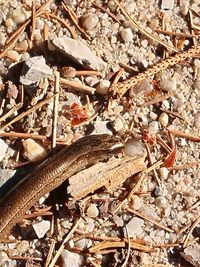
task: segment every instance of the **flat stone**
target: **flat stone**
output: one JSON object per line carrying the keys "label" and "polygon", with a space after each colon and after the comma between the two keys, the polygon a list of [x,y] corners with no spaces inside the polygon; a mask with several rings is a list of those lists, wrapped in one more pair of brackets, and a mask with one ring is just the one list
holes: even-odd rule
{"label": "flat stone", "polygon": [[13,176],[14,176],[14,175],[16,171],[17,170],[7,169],[1,169],[0,167],[0,187]]}
{"label": "flat stone", "polygon": [[107,64],[100,58],[96,56],[94,52],[90,50],[90,48],[86,45],[84,41],[80,39],[79,40],[75,40],[66,36],[62,36],[62,37],[55,39],[52,40],[52,44],[58,49],[67,57],[86,68],[102,71],[103,70],[107,67]]}
{"label": "flat stone", "polygon": [[185,248],[183,253],[180,254],[185,258],[185,260],[189,262],[193,265],[197,267],[199,267],[200,265],[200,245],[196,244],[195,245],[187,246],[189,247]]}
{"label": "flat stone", "polygon": [[[128,223],[126,226],[127,226],[129,237],[134,237],[136,235],[141,235],[143,232],[144,220],[137,217],[133,217]],[[123,230],[124,231],[124,235],[127,236],[125,227]]]}
{"label": "flat stone", "polygon": [[45,58],[42,56],[35,56],[37,57],[33,57],[25,61],[20,78],[20,82],[24,85],[32,85],[37,84],[44,78],[48,77],[52,75],[52,71],[50,67],[47,64],[46,66]]}
{"label": "flat stone", "polygon": [[1,150],[0,157],[0,161],[2,161],[3,160],[8,147],[8,146],[1,138],[0,140],[0,152]]}
{"label": "flat stone", "polygon": [[42,220],[42,221],[35,223],[32,224],[32,226],[38,238],[40,238],[44,237],[44,236],[48,231],[50,228],[50,222],[45,220]]}
{"label": "flat stone", "polygon": [[174,5],[174,0],[162,0],[161,7],[161,9],[173,9]]}
{"label": "flat stone", "polygon": [[76,253],[71,252],[67,250],[63,250],[60,257],[62,263],[63,264],[59,266],[66,267],[78,267],[82,266],[83,261],[83,257],[80,255]]}

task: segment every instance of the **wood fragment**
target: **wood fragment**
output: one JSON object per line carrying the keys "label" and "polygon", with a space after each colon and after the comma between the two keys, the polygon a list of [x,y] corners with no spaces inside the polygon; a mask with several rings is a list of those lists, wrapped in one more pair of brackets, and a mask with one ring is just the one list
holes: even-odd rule
{"label": "wood fragment", "polygon": [[127,208],[126,210],[131,213],[132,213],[138,216],[139,217],[143,218],[143,219],[148,221],[152,223],[160,228],[172,233],[175,231],[170,228],[163,226],[165,225],[159,224],[161,223],[150,218],[145,215],[141,214],[141,213],[130,208]]}
{"label": "wood fragment", "polygon": [[117,159],[118,158],[112,158],[107,162],[103,163],[103,162],[97,164],[70,177],[69,180],[68,193],[76,200],[80,199],[92,192],[104,186],[110,191],[123,183],[126,179],[134,174],[144,170],[146,167],[143,157],[136,158],[132,157],[125,156],[125,157]]}
{"label": "wood fragment", "polygon": [[53,253],[55,249],[56,241],[53,239],[51,239],[50,244],[49,250],[47,256],[45,264],[45,267],[48,267],[52,258]]}
{"label": "wood fragment", "polygon": [[76,71],[75,77],[76,75],[76,77],[83,76],[101,76],[102,77],[103,76],[101,72],[93,70],[79,70],[81,71]]}
{"label": "wood fragment", "polygon": [[200,166],[200,161],[195,161],[197,162],[193,162],[180,165],[176,166],[168,167],[169,170],[178,170],[176,171],[180,170],[184,170],[185,169],[198,167],[199,164]]}
{"label": "wood fragment", "polygon": [[35,0],[33,0],[32,3],[32,19],[31,17],[32,22],[31,33],[30,39],[31,43],[31,48],[32,46],[32,44],[35,30],[36,24],[36,13]]}
{"label": "wood fragment", "polygon": [[145,107],[151,105],[156,104],[163,101],[164,100],[165,100],[173,96],[175,94],[173,93],[167,93],[169,94],[159,96],[155,98],[152,100],[148,101],[141,105],[141,107]]}

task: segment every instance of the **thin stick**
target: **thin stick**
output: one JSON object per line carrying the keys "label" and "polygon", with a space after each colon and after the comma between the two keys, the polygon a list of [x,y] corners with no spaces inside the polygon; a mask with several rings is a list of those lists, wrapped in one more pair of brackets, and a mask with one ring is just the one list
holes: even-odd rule
{"label": "thin stick", "polygon": [[77,35],[71,26],[65,21],[59,17],[54,14],[46,12],[45,15],[49,16],[51,18],[56,20],[65,26],[71,34],[74,39],[78,38],[77,37]]}
{"label": "thin stick", "polygon": [[196,161],[196,162],[187,163],[182,165],[176,166],[168,167],[169,170],[181,170],[197,167],[199,164],[200,166],[200,161]]}
{"label": "thin stick", "polygon": [[57,126],[58,109],[59,101],[59,96],[60,80],[60,73],[57,71],[55,71],[55,77],[54,92],[56,95],[54,99],[53,116],[52,133],[52,148],[55,148],[56,146],[56,142]]}
{"label": "thin stick", "polygon": [[151,105],[156,104],[173,96],[175,94],[173,93],[168,93],[170,94],[163,95],[156,98],[154,98],[154,99],[144,103],[144,104],[141,105],[141,107],[145,107]]}
{"label": "thin stick", "polygon": [[160,29],[155,29],[155,32],[160,33],[167,35],[175,36],[179,37],[188,38],[194,38],[199,36],[199,34],[182,33],[178,32],[173,32]]}
{"label": "thin stick", "polygon": [[76,75],[76,77],[83,76],[101,76],[102,77],[103,76],[101,72],[93,70],[79,70],[81,71],[76,71],[75,77]]}
{"label": "thin stick", "polygon": [[82,220],[82,218],[79,218],[75,225],[73,227],[67,235],[63,241],[59,249],[53,259],[49,265],[49,267],[54,267],[54,266],[56,263],[58,259],[64,248],[66,243],[71,237],[74,232],[78,227],[80,223]]}
{"label": "thin stick", "polygon": [[125,267],[127,264],[130,256],[131,242],[128,230],[127,226],[125,225],[126,232],[127,234],[128,244],[128,248],[126,258],[124,262],[121,266],[121,267]]}
{"label": "thin stick", "polygon": [[33,0],[32,3],[32,25],[31,34],[30,38],[31,42],[32,43],[34,35],[34,33],[36,25],[36,11],[35,4],[35,0]]}
{"label": "thin stick", "polygon": [[65,85],[69,86],[78,91],[83,91],[89,93],[94,94],[94,93],[96,89],[92,87],[84,85],[84,84],[74,81],[69,80],[64,78],[60,78],[60,81],[61,85]]}
{"label": "thin stick", "polygon": [[51,242],[49,250],[47,256],[45,264],[45,267],[48,267],[50,262],[55,248],[56,242],[54,239],[51,239]]}
{"label": "thin stick", "polygon": [[160,110],[173,116],[173,117],[177,117],[184,121],[185,121],[185,118],[184,118],[179,114],[176,112],[166,109],[160,108]]}
{"label": "thin stick", "polygon": [[120,24],[121,24],[120,20],[112,13],[108,10],[102,6],[99,5],[93,1],[92,4],[94,6],[97,8],[98,8],[104,12],[106,13],[117,22]]}
{"label": "thin stick", "polygon": [[129,212],[134,214],[144,219],[145,220],[146,220],[152,223],[160,228],[172,233],[174,232],[172,229],[164,226],[158,222],[142,214],[137,211],[134,210],[130,208],[125,209]]}
{"label": "thin stick", "polygon": [[56,96],[56,94],[50,97],[45,99],[45,100],[38,103],[34,106],[28,110],[19,115],[11,121],[5,125],[1,128],[0,129],[0,130],[4,130],[7,127],[18,121],[24,117],[28,115],[34,111],[40,108],[44,105],[50,103],[52,99]]}
{"label": "thin stick", "polygon": [[200,222],[200,218],[197,218],[192,225],[183,243],[183,247],[184,249],[187,245],[190,237],[191,236],[194,229]]}
{"label": "thin stick", "polygon": [[171,133],[179,137],[187,139],[191,141],[198,142],[200,142],[200,137],[197,137],[191,134],[189,134],[173,129],[169,127],[166,129]]}
{"label": "thin stick", "polygon": [[151,34],[141,27],[139,25],[128,13],[122,6],[119,2],[118,0],[114,0],[114,1],[118,6],[122,12],[125,17],[131,22],[133,26],[137,28],[140,32],[152,40],[156,41],[160,44],[161,44],[166,48],[172,51],[178,52],[179,51],[175,48],[171,46],[164,42],[159,38],[158,37]]}

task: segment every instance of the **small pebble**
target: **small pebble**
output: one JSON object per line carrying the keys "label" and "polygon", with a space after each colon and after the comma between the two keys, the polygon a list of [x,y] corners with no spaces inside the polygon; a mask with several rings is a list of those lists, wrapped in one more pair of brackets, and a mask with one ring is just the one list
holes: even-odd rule
{"label": "small pebble", "polygon": [[174,0],[162,0],[161,7],[161,9],[173,9],[174,4]]}
{"label": "small pebble", "polygon": [[9,52],[8,50],[6,54],[7,56],[10,60],[14,61],[14,62],[19,60],[19,56],[20,57],[18,52],[13,50],[9,50]]}
{"label": "small pebble", "polygon": [[141,198],[136,195],[132,195],[131,200],[131,207],[135,210],[139,210],[141,208],[142,204]]}
{"label": "small pebble", "polygon": [[1,150],[0,157],[0,161],[2,161],[4,159],[8,146],[1,138],[0,141],[0,152]]}
{"label": "small pebble", "polygon": [[16,99],[18,95],[18,91],[17,86],[10,81],[6,82],[6,87],[7,91],[6,94],[6,98],[11,99]]}
{"label": "small pebble", "polygon": [[157,197],[154,203],[155,203],[155,205],[161,208],[164,208],[165,207],[167,202],[165,197]]}
{"label": "small pebble", "polygon": [[97,25],[99,21],[99,19],[97,15],[92,13],[88,13],[90,14],[84,15],[85,16],[81,17],[81,21],[82,25],[85,29],[85,30],[89,31],[95,28]]}
{"label": "small pebble", "polygon": [[102,95],[106,95],[108,92],[108,90],[111,84],[109,80],[101,80],[97,86],[96,88],[96,92]]}
{"label": "small pebble", "polygon": [[169,109],[170,108],[170,104],[168,100],[163,100],[162,103],[161,107],[164,109]]}
{"label": "small pebble", "polygon": [[160,169],[159,167],[159,171],[161,179],[166,180],[167,179],[169,174],[169,170],[165,167],[161,167]]}
{"label": "small pebble", "polygon": [[22,254],[27,252],[28,251],[30,246],[28,241],[24,240],[21,240],[19,244],[17,244],[16,251],[17,249],[18,253]]}
{"label": "small pebble", "polygon": [[26,18],[25,15],[20,8],[16,8],[18,9],[13,10],[12,14],[12,18],[13,20],[16,24],[20,24],[24,22],[25,22]]}
{"label": "small pebble", "polygon": [[[127,223],[126,227],[127,226],[129,237],[134,237],[135,235],[139,235],[138,236],[142,234],[143,232],[144,220],[140,218],[136,217],[134,217]],[[127,236],[126,230],[127,229],[123,228],[124,236]]]}
{"label": "small pebble", "polygon": [[194,124],[196,128],[200,129],[200,112],[197,112],[194,116]]}
{"label": "small pebble", "polygon": [[159,122],[160,122],[162,126],[166,127],[167,126],[169,122],[169,118],[168,114],[167,114],[163,112],[163,114],[162,112],[160,116],[159,117]]}
{"label": "small pebble", "polygon": [[141,156],[146,157],[147,154],[145,146],[139,141],[137,140],[132,139],[128,139],[125,144],[124,151],[127,156],[136,156],[134,157]]}
{"label": "small pebble", "polygon": [[176,79],[174,78],[167,78],[164,76],[163,76],[160,82],[160,87],[161,85],[162,90],[169,92],[172,92],[176,90],[177,86]]}
{"label": "small pebble", "polygon": [[24,155],[28,160],[33,161],[39,161],[47,157],[48,153],[47,152],[42,146],[37,143],[32,139],[29,138],[29,139],[24,140],[22,144],[23,144],[24,150]]}
{"label": "small pebble", "polygon": [[116,120],[114,122],[114,129],[118,132],[122,130],[123,130],[124,126],[124,125],[121,119],[120,118],[116,118]]}
{"label": "small pebble", "polygon": [[154,194],[156,197],[164,195],[163,194],[163,192],[161,188],[162,187],[156,186],[154,190]]}
{"label": "small pebble", "polygon": [[62,251],[62,252],[60,256],[60,259],[61,265],[58,266],[62,267],[78,267],[82,266],[83,262],[83,256],[79,255],[81,254],[71,252],[65,249],[63,250]]}
{"label": "small pebble", "polygon": [[13,19],[12,18],[8,18],[5,22],[6,27],[9,28],[13,27],[14,25]]}
{"label": "small pebble", "polygon": [[92,204],[88,207],[87,212],[87,216],[91,218],[95,218],[98,217],[99,213],[99,211],[96,205],[94,204]]}
{"label": "small pebble", "polygon": [[159,125],[157,121],[153,121],[149,123],[148,130],[150,134],[156,134],[157,133],[159,129]]}
{"label": "small pebble", "polygon": [[122,28],[122,30],[120,32],[122,38],[124,42],[132,42],[133,40],[133,34],[131,29],[129,28]]}
{"label": "small pebble", "polygon": [[32,226],[36,234],[39,239],[43,237],[44,237],[45,234],[49,231],[50,227],[50,221],[44,220],[41,221],[36,223],[31,224],[33,225]]}
{"label": "small pebble", "polygon": [[1,251],[0,254],[0,266],[3,267],[17,267],[17,265],[16,260],[13,260],[9,259],[8,255],[3,251]]}
{"label": "small pebble", "polygon": [[124,222],[122,218],[117,215],[114,215],[113,218],[113,220],[118,227],[120,227],[124,226]]}

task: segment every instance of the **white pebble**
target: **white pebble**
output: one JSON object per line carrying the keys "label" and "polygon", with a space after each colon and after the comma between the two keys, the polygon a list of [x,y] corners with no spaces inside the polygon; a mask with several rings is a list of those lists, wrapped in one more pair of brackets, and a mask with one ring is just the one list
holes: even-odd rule
{"label": "white pebble", "polygon": [[158,115],[155,113],[151,111],[149,114],[150,118],[153,120],[157,119]]}
{"label": "white pebble", "polygon": [[0,161],[2,161],[3,160],[7,150],[8,146],[1,138],[0,140],[0,152],[1,150],[0,157]]}
{"label": "white pebble", "polygon": [[150,134],[156,134],[157,133],[159,129],[159,125],[157,121],[153,121],[149,123],[148,130]]}
{"label": "white pebble", "polygon": [[132,195],[131,200],[131,206],[134,210],[138,210],[142,207],[142,203],[141,198],[136,195]]}
{"label": "white pebble", "polygon": [[114,129],[118,132],[122,130],[123,130],[124,126],[124,125],[121,119],[120,118],[116,118],[115,122],[114,123]]}
{"label": "white pebble", "polygon": [[90,13],[86,15],[84,15],[81,19],[82,25],[85,29],[89,31],[95,28],[97,25],[99,21],[99,20],[98,16],[95,14]]}
{"label": "white pebble", "polygon": [[88,207],[87,212],[87,216],[91,218],[95,218],[99,215],[99,211],[96,205],[94,204],[92,204]]}
{"label": "white pebble", "polygon": [[24,150],[24,156],[30,160],[31,161],[38,161],[43,159],[47,157],[48,154],[46,150],[32,139],[28,139],[24,140],[22,144],[23,144]]}
{"label": "white pebble", "polygon": [[165,167],[161,167],[159,170],[161,179],[166,180],[167,179],[169,174],[169,170]]}
{"label": "white pebble", "polygon": [[124,151],[124,153],[128,156],[141,156],[146,157],[147,154],[145,146],[139,141],[137,140],[132,139],[128,139],[125,144]]}
{"label": "white pebble", "polygon": [[14,22],[13,22],[12,18],[8,18],[5,22],[6,27],[9,28],[13,27],[14,26]]}
{"label": "white pebble", "polygon": [[17,61],[19,60],[20,56],[18,52],[13,50],[9,50],[7,53],[7,57],[11,60],[16,62]]}
{"label": "white pebble", "polygon": [[162,0],[161,7],[163,9],[173,9],[174,4],[174,0]]}
{"label": "white pebble", "polygon": [[[126,226],[127,226],[127,230],[128,230],[129,237],[134,237],[134,235],[138,235],[138,236],[142,234],[143,232],[144,220],[137,217],[133,217],[128,223]],[[128,236],[127,235],[125,227],[123,230],[124,234],[124,236]]]}
{"label": "white pebble", "polygon": [[177,87],[176,79],[174,78],[167,78],[164,76],[163,76],[160,82],[160,87],[161,85],[162,90],[170,92],[175,91]]}
{"label": "white pebble", "polygon": [[78,267],[82,266],[83,262],[83,256],[79,255],[81,254],[71,252],[67,250],[63,250],[60,257],[61,261],[61,265],[58,266],[65,267]]}
{"label": "white pebble", "polygon": [[13,260],[9,259],[8,255],[3,251],[1,252],[0,253],[0,266],[5,267],[17,267],[17,264],[15,260]]}
{"label": "white pebble", "polygon": [[161,208],[164,208],[166,206],[167,202],[165,197],[157,197],[154,203],[155,203],[155,205]]}
{"label": "white pebble", "polygon": [[168,100],[163,100],[162,103],[161,107],[165,109],[169,109],[170,108],[170,104]]}
{"label": "white pebble", "polygon": [[30,246],[28,241],[24,240],[21,240],[19,244],[17,245],[16,249],[19,253],[23,254],[21,253],[26,253],[29,249]]}
{"label": "white pebble", "polygon": [[129,42],[133,41],[133,34],[131,29],[129,28],[123,28],[120,32],[122,38],[124,42]]}
{"label": "white pebble", "polygon": [[32,226],[38,238],[40,238],[44,237],[45,234],[49,231],[50,227],[50,221],[44,220],[41,221],[36,223],[31,224],[33,225]]}
{"label": "white pebble", "polygon": [[12,18],[13,20],[16,24],[20,24],[24,22],[25,22],[26,18],[24,14],[21,9],[17,8],[18,9],[13,10],[12,14]]}
{"label": "white pebble", "polygon": [[168,114],[167,114],[163,112],[163,114],[162,112],[160,116],[159,117],[159,122],[160,122],[162,126],[166,127],[167,126],[169,122],[169,118]]}
{"label": "white pebble", "polygon": [[110,84],[111,84],[109,80],[101,80],[97,86],[96,88],[96,92],[102,95],[106,95],[108,92],[108,88],[109,90]]}

